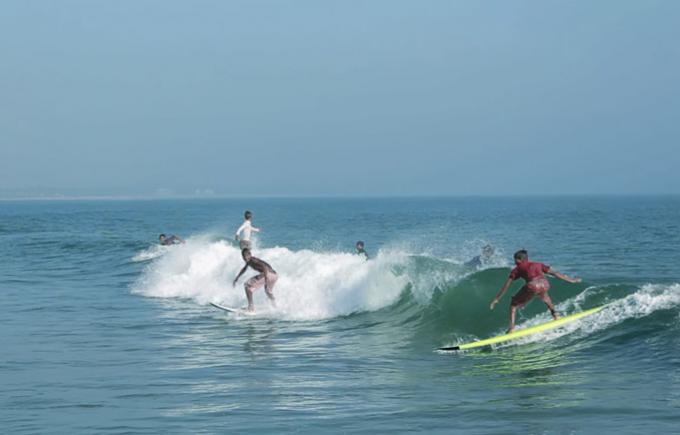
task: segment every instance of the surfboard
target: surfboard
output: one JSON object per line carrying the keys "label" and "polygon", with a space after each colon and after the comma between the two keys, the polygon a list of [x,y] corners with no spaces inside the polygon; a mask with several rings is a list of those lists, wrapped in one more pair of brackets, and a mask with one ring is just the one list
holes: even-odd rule
{"label": "surfboard", "polygon": [[471,349],[509,341],[559,327],[596,313],[602,310],[606,305],[567,316],[552,321],[516,331],[511,333],[497,336],[482,340],[456,346],[444,347],[438,349],[442,351],[451,351]]}
{"label": "surfboard", "polygon": [[253,315],[256,313],[247,310],[247,309],[234,308],[225,306],[212,302],[210,302],[210,305],[221,310],[231,313],[235,313],[249,315]]}

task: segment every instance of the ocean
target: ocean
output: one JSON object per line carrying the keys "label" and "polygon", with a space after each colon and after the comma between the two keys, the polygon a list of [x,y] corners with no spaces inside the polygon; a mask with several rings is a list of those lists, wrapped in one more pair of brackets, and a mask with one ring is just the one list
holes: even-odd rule
{"label": "ocean", "polygon": [[[3,433],[105,433],[109,434],[206,433],[533,433],[680,433],[680,197],[566,196],[562,197],[325,199],[309,198],[0,201],[0,386],[0,422]],[[476,351],[440,352],[435,349],[505,332],[511,295],[521,286],[518,281],[492,312],[488,306],[510,271],[514,251],[527,248],[530,258],[584,281],[576,285],[552,279],[550,295],[563,315],[607,304],[604,310],[567,327]],[[254,241],[253,253],[278,270],[277,308],[270,307],[262,289],[255,294],[256,315],[228,314],[212,307],[210,301],[241,308],[246,304],[243,282],[255,273],[249,270],[234,288],[232,281],[244,263],[233,237],[246,209],[254,212],[253,225],[262,229]],[[542,302],[533,300],[518,316],[518,329],[551,319]],[[157,243],[159,233],[180,235],[187,243],[162,248]],[[478,266],[465,265],[487,245],[493,246],[494,254]],[[353,254],[355,241],[364,240],[370,260]]]}

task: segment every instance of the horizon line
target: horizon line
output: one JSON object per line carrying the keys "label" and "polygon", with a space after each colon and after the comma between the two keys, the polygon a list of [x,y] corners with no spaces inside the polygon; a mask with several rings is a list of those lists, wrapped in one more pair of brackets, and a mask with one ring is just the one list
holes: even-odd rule
{"label": "horizon line", "polygon": [[465,198],[520,198],[531,197],[536,198],[559,197],[667,197],[680,196],[680,193],[526,193],[524,194],[416,194],[394,195],[385,194],[367,195],[322,195],[318,194],[300,195],[279,194],[227,195],[208,195],[204,196],[194,195],[65,195],[0,197],[0,201],[6,202],[17,201],[128,201],[161,200],[213,200],[236,199],[410,199]]}

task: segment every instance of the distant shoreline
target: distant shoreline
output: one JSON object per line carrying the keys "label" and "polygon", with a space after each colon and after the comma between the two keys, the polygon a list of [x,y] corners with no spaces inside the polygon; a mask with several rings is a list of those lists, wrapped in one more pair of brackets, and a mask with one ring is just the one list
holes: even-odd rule
{"label": "distant shoreline", "polygon": [[505,195],[491,194],[449,195],[345,195],[222,195],[200,196],[187,195],[165,196],[135,196],[131,195],[111,196],[104,195],[78,196],[30,196],[0,197],[0,202],[33,202],[88,201],[163,201],[176,200],[189,201],[194,200],[198,201],[223,200],[236,200],[289,199],[317,199],[340,200],[344,199],[359,200],[421,199],[539,199],[562,198],[665,198],[680,197],[680,193],[645,193],[615,194],[608,193],[596,194],[568,193],[560,193],[558,194],[509,194]]}

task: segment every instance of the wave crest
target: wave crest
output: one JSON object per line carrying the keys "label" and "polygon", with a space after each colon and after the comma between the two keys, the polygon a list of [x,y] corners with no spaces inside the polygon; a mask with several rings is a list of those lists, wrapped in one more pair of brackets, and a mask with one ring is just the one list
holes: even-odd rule
{"label": "wave crest", "polygon": [[[280,247],[256,250],[255,255],[271,264],[280,276],[274,291],[278,306],[275,312],[268,311],[266,297],[261,289],[255,293],[256,308],[286,319],[307,320],[332,318],[357,312],[378,310],[394,303],[409,282],[406,276],[399,272],[407,261],[404,253],[379,253],[376,258],[366,261],[362,257],[346,253],[319,253],[308,250],[293,251]],[[215,300],[236,308],[246,304],[243,283],[257,272],[249,270],[234,288],[231,283],[244,264],[239,249],[226,242],[197,242],[175,247],[147,267],[132,289],[136,293],[152,297],[190,298],[203,305]]]}

